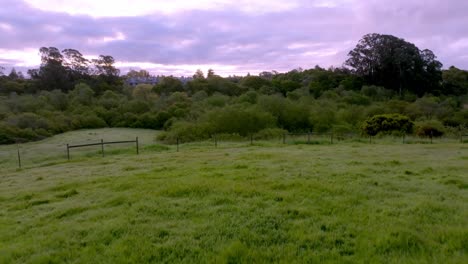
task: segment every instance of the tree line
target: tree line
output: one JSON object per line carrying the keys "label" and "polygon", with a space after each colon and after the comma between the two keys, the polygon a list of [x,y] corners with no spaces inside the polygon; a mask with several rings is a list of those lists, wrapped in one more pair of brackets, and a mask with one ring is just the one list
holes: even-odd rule
{"label": "tree line", "polygon": [[[190,81],[184,82],[172,76],[162,76],[156,85],[142,84],[132,87],[125,83],[126,78],[151,76],[147,71],[133,71],[121,76],[112,56],[102,55],[96,59],[88,60],[78,51],[73,49],[60,50],[54,47],[40,48],[41,60],[40,68],[28,70],[29,79],[12,69],[8,75],[0,67],[0,143],[35,140],[71,130],[86,128],[111,127],[134,127],[166,130],[161,139],[171,141],[178,137],[185,141],[205,139],[214,133],[243,136],[254,134],[265,137],[285,132],[313,131],[320,132],[333,131],[343,133],[353,132],[364,133],[417,133],[424,135],[423,131],[440,131],[450,133],[468,125],[468,72],[452,66],[445,70],[432,51],[420,49],[411,43],[391,35],[369,34],[361,39],[354,49],[350,51],[343,67],[325,69],[318,66],[311,69],[295,69],[285,73],[265,72],[256,75],[221,77],[211,70],[205,74],[199,69]],[[386,129],[371,122],[402,124],[400,128],[393,127]]]}

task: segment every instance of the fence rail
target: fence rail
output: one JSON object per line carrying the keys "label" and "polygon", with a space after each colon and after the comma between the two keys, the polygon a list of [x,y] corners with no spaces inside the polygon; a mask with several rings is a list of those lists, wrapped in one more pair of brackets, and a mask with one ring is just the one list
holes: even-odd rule
{"label": "fence rail", "polygon": [[[292,141],[296,144],[338,144],[342,141],[349,140],[353,140],[357,142],[366,143],[364,142],[373,143],[379,141],[380,137],[372,137],[359,135],[352,133],[319,133],[309,132],[307,133],[284,133],[275,138],[284,144],[288,144]],[[67,160],[71,161],[71,149],[84,147],[101,146],[101,153],[104,158],[105,152],[105,145],[120,144],[126,144],[135,143],[136,153],[138,156],[140,146],[137,136],[134,140],[114,141],[105,142],[102,138],[100,142],[81,144],[66,144],[66,150]],[[11,160],[15,160],[17,167],[20,169],[25,166],[24,161],[29,161],[23,157],[27,150],[18,143],[15,148],[11,148]],[[436,137],[413,137],[406,135],[402,135],[400,141],[404,144],[433,143],[433,138],[435,139],[442,140],[442,138]],[[465,131],[461,131],[457,136],[448,137],[463,144],[468,143],[468,136]],[[255,141],[262,140],[273,140],[273,138],[263,139],[258,139],[252,134],[240,139],[238,137],[235,141],[242,141],[249,142],[252,146]],[[230,140],[213,133],[210,139],[214,143],[214,147],[219,147],[220,143]],[[182,140],[177,137],[174,147],[176,151],[179,151]],[[0,165],[6,162],[1,156],[4,154],[0,153]],[[392,141],[398,140],[396,135]]]}
{"label": "fence rail", "polygon": [[306,133],[287,133],[283,134],[283,144],[286,144],[286,137],[289,136],[307,136],[307,142],[309,145],[312,141],[311,142],[311,137],[316,136],[322,136],[329,137],[330,139],[330,144],[333,144],[336,135],[333,133],[317,133],[310,132]]}
{"label": "fence rail", "polygon": [[102,142],[97,143],[81,144],[75,145],[71,145],[67,144],[66,146],[67,152],[67,159],[69,160],[71,159],[70,154],[70,149],[75,148],[85,147],[92,146],[101,146],[101,151],[103,158],[104,156],[104,145],[118,144],[131,143],[135,143],[136,149],[136,153],[138,156],[139,152],[139,143],[138,138],[137,136],[135,140],[122,141],[118,141],[104,142],[102,138],[101,141]]}

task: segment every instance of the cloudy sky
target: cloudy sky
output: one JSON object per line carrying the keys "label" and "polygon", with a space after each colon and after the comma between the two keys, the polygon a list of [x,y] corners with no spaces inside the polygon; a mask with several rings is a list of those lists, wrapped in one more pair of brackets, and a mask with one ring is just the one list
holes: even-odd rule
{"label": "cloudy sky", "polygon": [[266,70],[287,71],[298,67],[309,68],[319,65],[323,67],[341,66],[348,52],[364,34],[374,33],[392,34],[414,43],[421,49],[428,48],[435,52],[444,67],[455,66],[468,70],[468,0],[254,0],[199,0],[195,1],[173,0],[114,0],[110,1],[88,0],[73,1],[61,0],[0,0],[0,65],[7,68],[14,67],[21,70],[37,67],[39,63],[38,49],[43,46],[52,46],[60,49],[75,48],[91,58],[101,54],[114,56],[120,69],[146,69],[155,74],[191,75],[199,68],[205,71],[212,67],[220,75],[255,73]]}

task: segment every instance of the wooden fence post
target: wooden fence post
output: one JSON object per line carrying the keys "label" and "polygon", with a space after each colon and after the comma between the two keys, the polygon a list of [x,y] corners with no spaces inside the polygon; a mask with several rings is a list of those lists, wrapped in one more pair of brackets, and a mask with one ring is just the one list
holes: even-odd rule
{"label": "wooden fence post", "polygon": [[307,141],[308,144],[310,144],[310,137],[311,135],[310,130],[307,135],[308,136]]}
{"label": "wooden fence post", "polygon": [[430,142],[432,145],[433,141],[433,132],[431,129],[430,136]]}
{"label": "wooden fence post", "polygon": [[23,168],[22,167],[21,161],[20,150],[19,144],[17,144],[17,148],[18,162],[19,169]]}
{"label": "wooden fence post", "polygon": [[214,138],[215,147],[217,147],[217,138],[215,133]]}
{"label": "wooden fence post", "polygon": [[67,144],[67,157],[68,161],[70,161],[70,157],[69,144]]}
{"label": "wooden fence post", "polygon": [[462,128],[460,124],[458,128],[460,137],[460,143],[463,143],[463,137]]}
{"label": "wooden fence post", "polygon": [[104,157],[104,143],[102,138],[101,140],[101,147],[102,157]]}
{"label": "wooden fence post", "polygon": [[139,140],[137,136],[136,138],[136,150],[138,156],[139,154]]}

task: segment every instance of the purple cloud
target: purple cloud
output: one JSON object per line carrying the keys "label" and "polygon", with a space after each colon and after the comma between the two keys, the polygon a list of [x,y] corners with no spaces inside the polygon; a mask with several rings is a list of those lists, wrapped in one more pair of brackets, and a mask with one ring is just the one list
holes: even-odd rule
{"label": "purple cloud", "polygon": [[444,1],[430,0],[424,2],[407,0],[362,1],[354,0],[307,1],[303,0],[291,1],[292,5],[264,12],[260,9],[247,12],[239,8],[224,9],[219,7],[187,10],[169,13],[154,11],[141,16],[109,17],[93,17],[85,15],[71,15],[67,13],[47,11],[33,7],[25,2],[4,0],[6,8],[0,9],[0,33],[2,37],[0,44],[0,64],[8,67],[15,66],[19,67],[34,66],[31,61],[25,62],[21,56],[15,57],[8,54],[17,54],[44,46],[54,46],[60,49],[76,48],[86,55],[110,54],[114,56],[122,68],[136,67],[140,63],[143,68],[149,68],[156,74],[160,73],[191,74],[194,68],[216,66],[215,71],[222,74],[256,72],[267,70],[284,71],[299,67],[309,68],[318,64],[324,67],[339,66],[345,61],[347,53],[364,34],[374,32],[396,35],[414,43],[422,49],[427,48],[433,50],[446,67],[453,65],[468,69],[468,28],[461,25],[468,25],[468,19],[464,13],[468,8],[468,2],[461,0]]}

